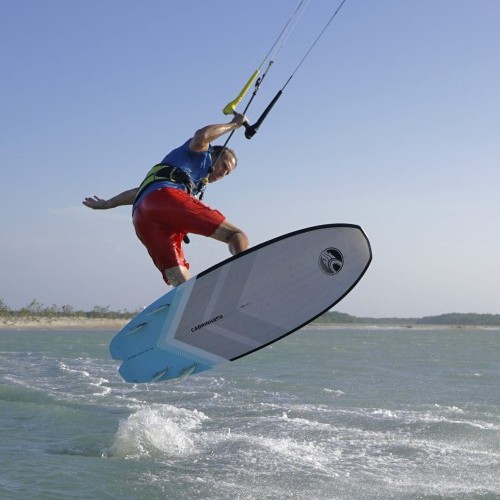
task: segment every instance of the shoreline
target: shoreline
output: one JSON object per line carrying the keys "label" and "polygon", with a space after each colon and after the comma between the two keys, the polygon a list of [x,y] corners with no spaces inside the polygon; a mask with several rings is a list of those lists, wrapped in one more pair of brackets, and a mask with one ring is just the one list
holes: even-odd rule
{"label": "shoreline", "polygon": [[[129,322],[131,318],[91,318],[79,316],[76,317],[0,317],[0,332],[4,330],[16,330],[20,331],[31,330],[119,330]],[[375,323],[371,324],[357,323],[312,323],[306,326],[307,329],[342,329],[346,330],[353,329],[357,330],[362,329],[372,330],[385,329],[391,330],[398,329],[416,330],[465,329],[477,329],[500,330],[500,326],[490,325],[448,325],[438,324],[434,325],[426,324],[411,324],[402,322],[401,324],[393,324]]]}
{"label": "shoreline", "polygon": [[115,318],[98,318],[76,317],[55,317],[51,318],[47,317],[2,317],[0,320],[0,331],[5,330],[43,330],[47,329],[54,330],[117,330],[122,328],[131,319]]}

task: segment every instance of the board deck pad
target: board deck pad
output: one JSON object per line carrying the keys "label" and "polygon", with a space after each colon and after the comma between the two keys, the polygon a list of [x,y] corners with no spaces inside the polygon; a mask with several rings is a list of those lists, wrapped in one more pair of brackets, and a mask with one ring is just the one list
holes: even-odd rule
{"label": "board deck pad", "polygon": [[173,379],[201,372],[221,363],[238,359],[272,343],[301,328],[331,308],[350,292],[366,272],[372,257],[369,240],[359,226],[350,224],[330,224],[303,229],[290,233],[253,247],[210,268],[170,291],[146,308],[126,325],[110,342],[110,353],[113,358],[121,361],[120,374],[128,382],[150,382]]}

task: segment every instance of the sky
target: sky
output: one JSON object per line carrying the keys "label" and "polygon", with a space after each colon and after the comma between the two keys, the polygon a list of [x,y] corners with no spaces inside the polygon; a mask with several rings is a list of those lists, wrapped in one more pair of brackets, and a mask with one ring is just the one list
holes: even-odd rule
{"label": "sky", "polygon": [[[365,317],[418,317],[453,312],[500,313],[500,63],[500,2],[496,0],[348,0],[295,75],[256,136],[250,141],[238,130],[229,144],[238,154],[239,164],[234,174],[208,187],[204,201],[222,212],[256,244],[297,229],[328,223],[359,223],[371,241],[374,259],[364,278],[334,310]],[[97,212],[81,205],[86,196],[110,197],[139,184],[150,168],[204,125],[229,121],[221,109],[236,96],[261,62],[295,8],[297,0],[140,1],[135,0],[0,0],[0,53],[1,57],[0,112],[1,217],[0,222],[0,299],[13,310],[32,302],[90,310],[95,306],[137,310],[168,291],[133,230],[130,206]],[[279,54],[247,113],[252,124],[289,77],[341,1],[311,0]],[[207,238],[194,237],[185,250],[194,275],[230,256],[225,245]]]}

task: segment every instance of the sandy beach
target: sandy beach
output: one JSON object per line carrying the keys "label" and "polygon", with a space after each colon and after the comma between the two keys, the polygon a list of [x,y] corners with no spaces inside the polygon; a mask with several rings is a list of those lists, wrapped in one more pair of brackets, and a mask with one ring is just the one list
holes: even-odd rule
{"label": "sandy beach", "polygon": [[[70,317],[34,317],[0,317],[0,331],[5,330],[119,330],[131,319],[121,318],[89,318],[84,316]],[[312,323],[306,326],[307,329],[336,329],[349,330],[366,329],[371,330],[384,329],[388,330],[397,329],[433,330],[460,329],[464,328],[471,329],[477,329],[500,330],[499,326],[460,325],[420,324],[409,324],[403,322],[399,324],[386,324],[382,323],[365,324],[357,323]]]}
{"label": "sandy beach", "polygon": [[58,317],[54,318],[44,317],[0,317],[0,330],[52,330],[56,329],[65,330],[117,330],[123,327],[129,320],[125,319],[90,318],[84,317]]}
{"label": "sandy beach", "polygon": [[[51,318],[47,317],[0,317],[0,331],[5,330],[120,330],[130,319],[89,318],[82,316],[78,317],[55,317]],[[318,323],[308,325],[304,328],[311,329],[370,329],[383,328],[385,325],[373,325],[353,324],[331,323],[325,324]],[[389,328],[411,328],[414,326],[400,325],[393,325]],[[431,328],[426,325],[419,328]]]}

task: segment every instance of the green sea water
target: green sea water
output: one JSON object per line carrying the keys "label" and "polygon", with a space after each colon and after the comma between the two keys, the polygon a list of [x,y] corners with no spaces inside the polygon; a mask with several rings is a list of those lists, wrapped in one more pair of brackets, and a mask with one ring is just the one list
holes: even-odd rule
{"label": "green sea water", "polygon": [[500,499],[500,329],[466,329],[366,328],[356,329],[307,328],[253,355],[179,382],[142,385],[125,384],[117,373],[118,363],[110,359],[107,346],[114,332],[82,331],[0,331],[0,499],[450,499]]}

